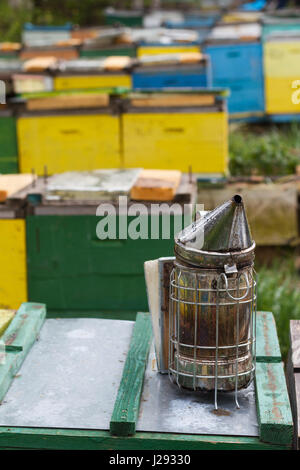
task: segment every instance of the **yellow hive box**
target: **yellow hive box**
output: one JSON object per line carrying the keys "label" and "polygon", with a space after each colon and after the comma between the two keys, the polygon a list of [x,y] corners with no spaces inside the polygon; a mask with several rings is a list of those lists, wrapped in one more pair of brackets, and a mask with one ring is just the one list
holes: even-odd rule
{"label": "yellow hive box", "polygon": [[[300,113],[300,94],[299,90],[300,82],[299,83],[298,88],[293,88],[292,85],[295,81],[295,77],[291,78],[286,77],[282,78],[271,77],[265,77],[265,92],[266,112],[269,114],[281,114]],[[300,74],[299,76],[299,81],[300,79]]]}
{"label": "yellow hive box", "polygon": [[19,165],[21,173],[29,173],[33,168],[38,175],[43,175],[45,165],[49,174],[75,170],[90,170],[100,168],[112,168],[120,166],[119,118],[115,116],[109,115],[89,114],[91,115],[38,116],[22,117],[17,120],[17,128],[19,151]]}
{"label": "yellow hive box", "polygon": [[0,309],[0,335],[1,337],[9,325],[15,314],[15,310]]}
{"label": "yellow hive box", "polygon": [[175,54],[179,53],[194,52],[201,52],[201,50],[200,46],[190,45],[183,45],[181,46],[142,46],[138,47],[137,52],[137,57],[141,57],[144,55],[151,55],[170,54],[174,53]]}
{"label": "yellow hive box", "polygon": [[193,172],[208,173],[223,173],[227,171],[228,138],[227,113],[223,112],[197,113],[176,112],[164,113],[128,113],[123,116],[124,134],[124,168],[133,168],[137,167],[180,170],[188,173],[190,166]]}
{"label": "yellow hive box", "polygon": [[274,41],[270,42],[266,42],[264,46],[264,64],[265,76],[270,77],[284,77],[289,78],[294,77],[294,79],[300,79],[300,41]]}
{"label": "yellow hive box", "polygon": [[21,303],[27,301],[27,280],[26,257],[25,219],[0,219],[0,264],[1,268],[0,273],[0,308],[9,309],[17,309]]}
{"label": "yellow hive box", "polygon": [[63,90],[90,89],[99,88],[122,87],[126,87],[131,88],[131,76],[124,74],[109,74],[105,75],[85,76],[68,76],[56,77],[54,80],[54,90]]}

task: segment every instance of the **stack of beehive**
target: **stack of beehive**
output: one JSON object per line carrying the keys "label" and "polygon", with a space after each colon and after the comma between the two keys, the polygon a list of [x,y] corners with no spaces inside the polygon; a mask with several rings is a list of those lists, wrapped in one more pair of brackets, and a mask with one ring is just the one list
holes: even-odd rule
{"label": "stack of beehive", "polygon": [[300,19],[265,18],[263,31],[264,49],[265,98],[266,100],[266,114],[277,115],[277,119],[291,119],[291,114],[295,115],[300,113],[300,97],[298,91],[300,83]]}

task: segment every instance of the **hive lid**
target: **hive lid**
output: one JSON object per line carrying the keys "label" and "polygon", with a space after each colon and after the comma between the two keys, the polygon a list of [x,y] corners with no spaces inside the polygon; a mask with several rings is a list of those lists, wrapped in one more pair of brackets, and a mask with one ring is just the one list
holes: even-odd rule
{"label": "hive lid", "polygon": [[[254,243],[252,239],[243,202],[241,196],[235,195],[228,201],[209,212],[200,219],[194,222],[175,237],[175,252],[180,253],[180,256],[191,261],[191,257],[200,253],[207,252],[211,252],[223,254],[238,254],[246,250],[254,247]],[[184,255],[186,250],[187,256]]]}

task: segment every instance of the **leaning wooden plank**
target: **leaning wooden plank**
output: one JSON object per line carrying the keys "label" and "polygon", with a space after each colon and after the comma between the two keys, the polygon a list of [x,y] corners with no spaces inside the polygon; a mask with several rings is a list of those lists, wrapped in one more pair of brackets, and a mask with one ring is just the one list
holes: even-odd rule
{"label": "leaning wooden plank", "polygon": [[176,192],[181,180],[181,172],[176,170],[142,170],[137,181],[131,189],[130,195],[131,199],[153,201],[171,201],[174,199]]}
{"label": "leaning wooden plank", "polygon": [[291,320],[290,323],[290,333],[291,355],[291,359],[294,371],[295,370],[296,370],[300,371],[300,320]]}
{"label": "leaning wooden plank", "polygon": [[257,325],[256,329],[257,335],[256,339],[257,343],[256,348],[256,358],[257,362],[269,362],[278,363],[282,361],[279,343],[277,334],[275,321],[272,312],[257,312]]}
{"label": "leaning wooden plank", "polygon": [[0,175],[0,202],[3,202],[9,197],[13,194],[19,191],[32,184],[32,183],[36,178],[36,176],[31,174],[9,174],[5,175]]}
{"label": "leaning wooden plank", "polygon": [[40,98],[29,99],[26,104],[27,110],[67,109],[82,108],[90,108],[107,107],[109,104],[109,95],[104,93],[99,94],[84,94],[59,96]]}
{"label": "leaning wooden plank", "polygon": [[152,339],[152,331],[150,314],[146,313],[138,313],[134,327],[129,350],[125,364],[115,404],[110,423],[110,430],[111,434],[121,436],[131,435],[135,433],[136,423],[138,416],[145,369],[148,357],[150,346]]}
{"label": "leaning wooden plank", "polygon": [[300,449],[300,373],[296,373],[294,376],[295,384],[296,410],[297,408],[297,410],[295,418],[296,419],[295,424],[295,429],[296,427],[295,434],[295,445],[298,450]]}
{"label": "leaning wooden plank", "polygon": [[262,441],[275,444],[292,445],[293,433],[293,422],[288,394],[283,367],[282,363],[256,363],[256,399],[260,438]]}
{"label": "leaning wooden plank", "polygon": [[1,339],[5,346],[7,346],[5,355],[2,355],[0,363],[0,402],[2,401],[6,393],[23,362],[27,354],[37,338],[46,316],[46,307],[44,304],[30,303],[23,303],[5,332]]}

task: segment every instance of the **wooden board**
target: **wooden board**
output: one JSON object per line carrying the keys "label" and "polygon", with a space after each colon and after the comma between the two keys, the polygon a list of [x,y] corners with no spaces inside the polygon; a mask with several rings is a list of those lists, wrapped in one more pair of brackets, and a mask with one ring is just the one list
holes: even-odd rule
{"label": "wooden board", "polygon": [[130,101],[131,106],[136,107],[173,107],[204,106],[209,106],[214,105],[215,101],[215,96],[208,94],[163,94],[144,95],[146,97],[132,98]]}
{"label": "wooden board", "polygon": [[290,336],[291,354],[291,358],[294,371],[300,372],[300,320],[291,320],[290,323]]}
{"label": "wooden board", "polygon": [[260,435],[260,439],[265,442],[276,444],[283,444],[291,446],[293,437],[293,422],[283,367],[282,363],[258,363],[256,365],[256,377],[255,375],[256,390],[257,412],[258,416]]}
{"label": "wooden board", "polygon": [[111,434],[121,436],[126,436],[134,434],[138,417],[140,401],[142,390],[145,369],[147,362],[150,347],[152,339],[152,334],[151,319],[149,313],[139,313],[137,316],[130,344],[130,348],[126,360],[121,381],[119,387],[118,393],[110,423],[110,430]]}
{"label": "wooden board", "polygon": [[137,181],[130,191],[131,199],[139,200],[158,201],[172,201],[174,198],[181,179],[181,172],[174,170],[142,170]]}
{"label": "wooden board", "polygon": [[112,56],[106,58],[103,65],[105,70],[110,71],[119,71],[123,70],[127,68],[131,65],[132,61],[130,57],[124,56]]}
{"label": "wooden board", "polygon": [[294,376],[295,384],[295,389],[296,405],[297,411],[295,417],[295,441],[296,447],[299,451],[300,447],[300,373],[296,373]]}
{"label": "wooden board", "polygon": [[275,321],[272,312],[257,312],[257,316],[256,339],[257,343],[256,348],[256,358],[257,362],[270,362],[277,363],[282,361],[281,356],[280,348],[277,334]]}
{"label": "wooden board", "polygon": [[54,57],[48,56],[50,57],[36,57],[27,61],[23,64],[23,68],[25,72],[42,72],[46,71],[50,68],[57,65],[57,59]]}
{"label": "wooden board", "polygon": [[73,47],[68,47],[70,48],[56,48],[47,50],[45,49],[25,49],[21,52],[19,56],[20,60],[24,60],[34,58],[38,56],[41,57],[54,57],[57,59],[64,59],[68,60],[73,59],[77,59],[79,55],[77,49]]}
{"label": "wooden board", "polygon": [[102,94],[95,94],[91,93],[91,94],[56,96],[50,97],[29,99],[26,104],[28,110],[72,109],[77,108],[88,108],[109,107],[109,95],[104,93]]}
{"label": "wooden board", "polygon": [[[5,361],[0,366],[0,402],[2,401],[6,393],[23,362],[28,352],[37,338],[46,316],[46,307],[44,304],[30,303],[24,303],[21,306],[2,337],[2,340],[6,346],[10,346],[10,352],[6,349]],[[15,350],[12,349],[14,345]]]}
{"label": "wooden board", "polygon": [[29,186],[36,180],[36,176],[29,174],[9,174],[5,175],[0,175],[0,202],[3,202],[9,197],[13,194]]}

